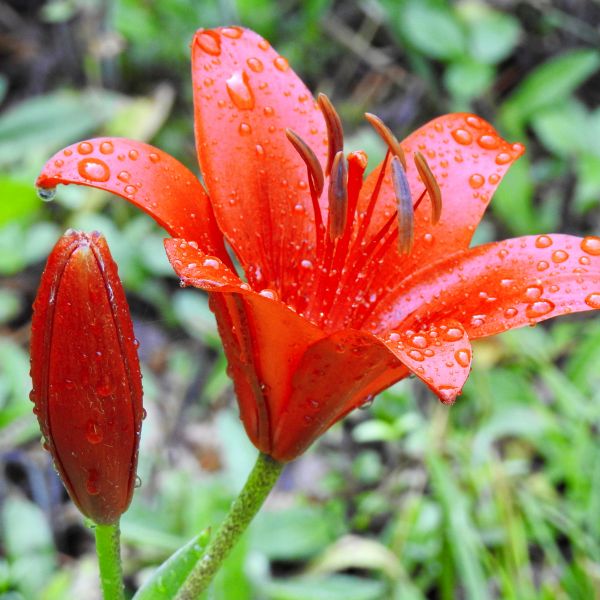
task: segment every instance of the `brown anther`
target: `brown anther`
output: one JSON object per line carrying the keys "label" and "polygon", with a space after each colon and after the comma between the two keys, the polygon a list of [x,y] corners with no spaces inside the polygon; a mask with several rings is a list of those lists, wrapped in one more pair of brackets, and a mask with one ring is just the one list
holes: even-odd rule
{"label": "brown anther", "polygon": [[414,216],[412,200],[408,179],[406,173],[398,156],[393,156],[391,163],[391,169],[393,185],[397,204],[398,226],[398,248],[400,253],[407,255],[411,252],[414,240]]}
{"label": "brown anther", "polygon": [[338,152],[343,150],[343,130],[340,118],[329,98],[321,92],[318,96],[317,101],[320,107],[324,117],[327,130],[328,142],[328,159],[325,174],[329,176],[332,169],[334,159]]}
{"label": "brown anther", "polygon": [[442,207],[442,200],[441,191],[437,182],[425,158],[420,152],[416,152],[414,156],[414,161],[420,176],[425,186],[430,198],[432,206],[432,223],[434,224],[438,223],[441,215]]}
{"label": "brown anther", "polygon": [[347,184],[348,170],[347,161],[342,151],[338,151],[334,158],[329,183],[328,195],[329,205],[329,224],[328,229],[330,238],[332,241],[339,238],[343,235],[347,222],[348,204],[348,193]]}
{"label": "brown anther", "polygon": [[300,156],[306,165],[309,176],[312,180],[317,196],[320,196],[324,187],[324,174],[320,163],[314,152],[302,138],[291,129],[286,129],[285,133],[288,139]]}
{"label": "brown anther", "polygon": [[365,113],[365,118],[371,125],[387,145],[392,155],[397,156],[400,160],[405,171],[407,167],[405,155],[400,143],[392,132],[379,117],[371,113]]}

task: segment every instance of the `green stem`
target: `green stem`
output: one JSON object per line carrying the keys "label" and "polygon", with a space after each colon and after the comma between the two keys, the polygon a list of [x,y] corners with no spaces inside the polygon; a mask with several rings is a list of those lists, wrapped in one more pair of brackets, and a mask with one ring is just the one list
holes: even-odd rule
{"label": "green stem", "polygon": [[120,535],[119,522],[107,525],[95,525],[96,550],[98,558],[102,591],[104,600],[125,600],[122,571],[120,553]]}
{"label": "green stem", "polygon": [[197,600],[200,595],[208,586],[223,562],[246,529],[262,505],[277,481],[284,465],[261,453],[240,494],[234,502],[219,529],[212,538],[203,556],[194,567],[176,596],[176,600]]}

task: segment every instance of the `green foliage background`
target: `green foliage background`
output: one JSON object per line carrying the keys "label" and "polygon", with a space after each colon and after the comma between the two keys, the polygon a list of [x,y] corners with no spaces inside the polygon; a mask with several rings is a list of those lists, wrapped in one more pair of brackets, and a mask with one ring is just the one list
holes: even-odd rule
{"label": "green foliage background", "polygon": [[[600,4],[590,1],[370,0],[366,1],[186,0],[27,0],[1,3],[0,19],[0,277],[0,599],[7,600],[98,598],[92,536],[66,498],[41,444],[29,401],[27,342],[30,307],[45,257],[64,228],[99,229],[108,237],[130,299],[143,362],[146,408],[140,467],[142,485],[122,523],[128,591],[132,593],[166,557],[206,526],[218,523],[252,465],[255,453],[243,434],[212,317],[201,292],[180,290],[162,251],[162,234],[148,218],[101,192],[77,187],[61,188],[55,202],[40,203],[31,184],[48,156],[64,145],[91,135],[121,135],[153,142],[195,168],[188,47],[195,28],[237,23],[253,28],[270,39],[314,90],[329,93],[346,121],[348,148],[364,147],[375,164],[384,151],[360,117],[365,110],[379,114],[400,137],[433,116],[454,110],[473,110],[494,123],[508,139],[526,143],[529,152],[508,174],[477,234],[477,242],[540,231],[600,234]],[[476,342],[474,370],[456,407],[444,408],[414,380],[403,381],[328,433],[308,454],[290,466],[270,502],[217,579],[209,598],[224,600],[592,599],[600,596],[600,318],[578,316]]]}

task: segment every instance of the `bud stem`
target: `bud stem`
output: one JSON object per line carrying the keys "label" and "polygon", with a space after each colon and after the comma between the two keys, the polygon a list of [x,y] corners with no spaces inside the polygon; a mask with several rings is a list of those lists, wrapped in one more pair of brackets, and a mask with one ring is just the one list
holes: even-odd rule
{"label": "bud stem", "polygon": [[268,455],[260,453],[256,463],[247,480],[240,494],[233,503],[230,510],[225,519],[211,541],[203,556],[196,564],[176,596],[176,600],[196,600],[207,587],[225,559],[246,529],[262,505],[277,481],[284,465],[274,460]]}
{"label": "bud stem", "polygon": [[104,600],[125,600],[122,570],[120,552],[120,536],[119,521],[115,523],[107,525],[95,525],[96,550],[99,564],[101,587]]}

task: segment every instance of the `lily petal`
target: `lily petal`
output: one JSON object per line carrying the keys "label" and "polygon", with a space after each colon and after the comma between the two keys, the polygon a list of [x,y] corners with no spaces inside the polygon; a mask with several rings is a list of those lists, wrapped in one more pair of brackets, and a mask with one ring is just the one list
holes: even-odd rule
{"label": "lily petal", "polygon": [[[473,234],[496,188],[509,167],[524,151],[522,144],[511,144],[501,138],[494,128],[481,118],[471,114],[455,113],[434,119],[416,131],[402,142],[407,164],[407,175],[415,203],[425,188],[414,162],[414,157],[418,151],[424,156],[440,188],[442,199],[441,215],[437,224],[432,223],[432,207],[427,193],[415,212],[415,245],[410,257],[398,257],[391,251],[386,259],[396,266],[391,276],[395,279],[459,250],[468,247]],[[397,206],[391,178],[387,172],[369,228],[373,235],[382,227]],[[378,178],[381,165],[367,178],[361,192],[360,209],[365,211]]]}
{"label": "lily petal", "polygon": [[457,253],[418,272],[401,283],[379,307],[370,320],[377,331],[387,331],[401,325],[417,330],[422,323],[438,322],[446,317],[461,322],[471,339],[488,336],[513,328],[533,324],[558,315],[600,308],[600,238],[593,236],[583,238],[558,234],[516,238],[484,245]]}
{"label": "lily petal", "polygon": [[227,263],[232,264],[224,248],[223,237],[217,226],[208,196],[196,176],[178,161],[163,151],[150,145],[129,139],[104,137],[87,140],[67,147],[55,154],[45,165],[35,184],[42,188],[52,188],[59,184],[79,184],[104,190],[120,196],[143,210],[171,235],[195,241],[208,253],[215,254]]}
{"label": "lily petal", "polygon": [[307,88],[289,67],[287,61],[270,47],[269,43],[254,32],[236,27],[197,31],[192,48],[192,67],[194,87],[196,140],[200,165],[219,225],[239,258],[250,284],[257,289],[274,287],[285,297],[286,283],[294,280],[294,273],[285,266],[301,260],[293,260],[300,253],[308,259],[314,251],[315,225],[306,166],[286,136],[286,128],[291,129],[312,147],[323,165],[326,153],[326,131],[322,115]]}
{"label": "lily petal", "polygon": [[446,404],[453,404],[469,376],[472,356],[471,346],[465,329],[459,322],[447,319],[430,325],[424,329],[399,329],[390,331],[383,340],[390,350]]}
{"label": "lily petal", "polygon": [[348,413],[371,399],[375,395],[407,375],[408,371],[377,338],[365,332],[344,329],[318,341],[307,349],[295,369],[289,400],[277,423],[274,433],[274,447],[277,452],[276,459],[285,461],[291,460],[303,452],[318,437]]}

